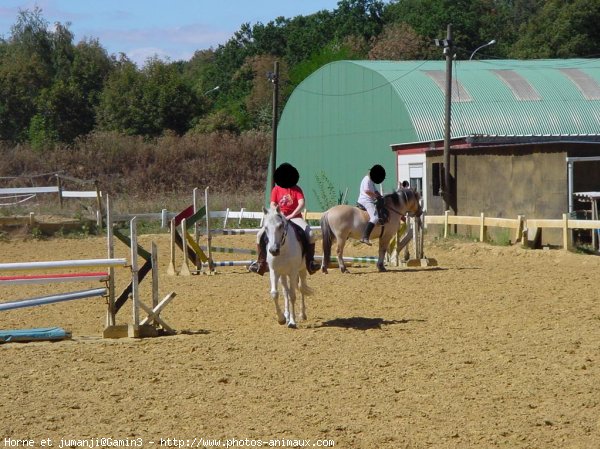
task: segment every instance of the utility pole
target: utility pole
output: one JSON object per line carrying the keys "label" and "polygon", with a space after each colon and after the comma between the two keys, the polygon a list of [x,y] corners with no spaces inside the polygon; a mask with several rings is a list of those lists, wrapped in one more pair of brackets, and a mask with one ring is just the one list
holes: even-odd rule
{"label": "utility pole", "polygon": [[441,192],[444,202],[445,210],[449,210],[451,203],[452,193],[450,173],[450,150],[451,128],[451,109],[452,87],[452,68],[453,54],[452,31],[452,24],[447,24],[447,36],[445,40],[435,40],[436,45],[443,48],[443,53],[445,56],[446,62],[445,117],[444,144],[443,162],[444,168],[444,184]]}
{"label": "utility pole", "polygon": [[276,168],[277,154],[277,136],[278,114],[279,88],[279,61],[274,61],[274,72],[268,72],[267,75],[268,80],[273,84],[273,98],[272,121],[272,141],[271,164],[271,188],[273,188],[275,184],[274,176]]}

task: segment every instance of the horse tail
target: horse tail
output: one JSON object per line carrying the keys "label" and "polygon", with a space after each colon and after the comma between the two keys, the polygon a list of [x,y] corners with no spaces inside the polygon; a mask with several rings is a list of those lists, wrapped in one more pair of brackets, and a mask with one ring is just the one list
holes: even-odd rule
{"label": "horse tail", "polygon": [[333,244],[332,233],[328,218],[327,213],[324,213],[321,218],[320,225],[321,225],[322,239],[323,254],[322,269],[325,273],[330,263],[332,242]]}

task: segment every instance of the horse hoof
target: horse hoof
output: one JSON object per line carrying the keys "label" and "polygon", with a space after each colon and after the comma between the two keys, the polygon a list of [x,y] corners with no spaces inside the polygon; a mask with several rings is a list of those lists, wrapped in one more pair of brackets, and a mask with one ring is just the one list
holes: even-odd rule
{"label": "horse hoof", "polygon": [[378,271],[381,272],[387,272],[388,270],[384,267],[378,267]]}
{"label": "horse hoof", "polygon": [[297,327],[296,323],[288,323],[287,326],[288,328],[293,329],[297,329]]}
{"label": "horse hoof", "polygon": [[288,321],[284,318],[278,318],[277,322],[281,325],[285,325],[287,322]]}
{"label": "horse hoof", "polygon": [[327,274],[328,274],[328,272],[327,268],[323,267],[321,269],[322,273]]}

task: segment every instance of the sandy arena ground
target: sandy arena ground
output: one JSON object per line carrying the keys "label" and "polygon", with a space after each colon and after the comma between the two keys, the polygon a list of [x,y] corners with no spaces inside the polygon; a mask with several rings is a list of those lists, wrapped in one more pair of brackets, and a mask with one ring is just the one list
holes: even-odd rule
{"label": "sandy arena ground", "polygon": [[[37,448],[48,437],[57,448],[63,439],[110,438],[101,443],[108,448],[117,439],[143,443],[144,448],[161,447],[161,439],[189,440],[195,447],[221,442],[247,447],[309,439],[308,447],[365,448],[600,448],[600,257],[556,251],[529,250],[452,240],[427,243],[426,256],[438,259],[439,267],[395,269],[380,275],[372,265],[354,266],[346,276],[331,268],[329,276],[318,273],[308,280],[316,295],[307,298],[308,320],[293,331],[277,324],[269,295],[269,280],[236,268],[221,268],[216,276],[167,277],[168,236],[140,236],[140,243],[147,248],[154,239],[160,248],[160,298],[174,290],[178,295],[161,316],[180,332],[175,336],[141,340],[102,340],[106,309],[101,297],[1,313],[3,329],[60,326],[72,332],[72,341],[0,344],[0,439],[5,447],[15,447],[11,440],[33,439]],[[107,257],[104,238],[32,240],[14,239],[0,243],[1,262]],[[1,301],[83,289],[97,285],[57,284],[40,286],[0,286]],[[252,236],[215,238],[214,245],[252,248]],[[129,302],[118,316],[121,323],[130,320]],[[119,292],[127,281],[125,271],[117,272]],[[375,250],[355,248],[349,254],[375,255]],[[125,246],[117,243],[118,256],[126,257]],[[142,294],[148,299],[148,282],[142,284]]]}

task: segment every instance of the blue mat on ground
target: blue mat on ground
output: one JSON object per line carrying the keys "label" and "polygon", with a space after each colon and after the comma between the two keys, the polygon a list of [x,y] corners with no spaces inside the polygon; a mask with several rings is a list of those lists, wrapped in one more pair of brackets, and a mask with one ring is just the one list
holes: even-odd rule
{"label": "blue mat on ground", "polygon": [[55,341],[67,339],[71,337],[71,333],[59,327],[52,327],[48,328],[41,328],[9,330],[0,330],[0,343],[17,342],[44,341]]}

